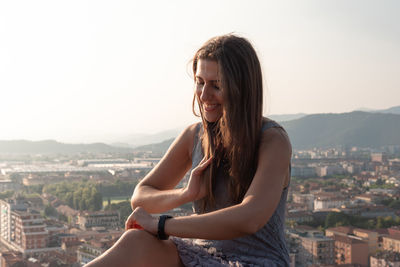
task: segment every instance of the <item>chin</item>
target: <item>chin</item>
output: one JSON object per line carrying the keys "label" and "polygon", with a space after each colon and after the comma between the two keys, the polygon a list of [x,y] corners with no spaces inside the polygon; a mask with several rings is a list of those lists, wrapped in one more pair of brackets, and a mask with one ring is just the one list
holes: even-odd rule
{"label": "chin", "polygon": [[213,123],[218,121],[221,117],[215,117],[205,116],[205,120],[210,123]]}
{"label": "chin", "polygon": [[204,118],[206,121],[211,123],[216,122],[222,117],[222,112],[217,111],[216,113],[216,111],[210,112],[205,111],[203,114]]}

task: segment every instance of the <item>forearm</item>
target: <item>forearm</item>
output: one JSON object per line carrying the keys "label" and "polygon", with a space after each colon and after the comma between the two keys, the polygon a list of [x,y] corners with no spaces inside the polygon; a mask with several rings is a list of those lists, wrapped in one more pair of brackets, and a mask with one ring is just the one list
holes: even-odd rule
{"label": "forearm", "polygon": [[187,238],[196,238],[218,240],[231,239],[250,234],[255,232],[261,227],[253,222],[254,213],[245,206],[240,204],[234,206],[205,214],[179,217],[177,217],[167,220],[165,224],[165,232],[169,235]]}
{"label": "forearm", "polygon": [[133,210],[137,207],[142,207],[149,213],[161,213],[172,209],[180,206],[190,201],[186,196],[183,188],[166,190],[159,190],[150,186],[143,186],[143,185],[136,188],[132,197],[131,201],[131,205]]}

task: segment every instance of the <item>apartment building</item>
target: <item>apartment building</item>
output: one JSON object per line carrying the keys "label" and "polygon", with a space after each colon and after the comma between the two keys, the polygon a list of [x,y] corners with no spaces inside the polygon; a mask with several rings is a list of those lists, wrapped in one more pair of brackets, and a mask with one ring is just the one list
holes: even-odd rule
{"label": "apartment building", "polygon": [[383,250],[388,251],[392,251],[400,253],[400,235],[390,235],[386,236],[383,236],[382,238]]}
{"label": "apartment building", "polygon": [[365,229],[355,228],[348,226],[341,226],[339,227],[335,227],[326,229],[325,234],[325,235],[329,237],[333,237],[335,235],[354,237],[356,237],[368,243],[368,249],[369,253],[375,253],[378,249],[378,242],[379,234],[375,231]]}
{"label": "apartment building", "polygon": [[364,266],[368,266],[368,243],[364,241],[360,238],[347,236],[338,235],[334,235],[333,237],[335,241],[335,261],[337,265],[344,264],[359,264]]}
{"label": "apartment building", "polygon": [[293,202],[296,203],[303,205],[307,207],[307,210],[311,210],[310,211],[314,210],[314,195],[312,194],[306,194],[294,193],[292,194],[293,200]]}
{"label": "apartment building", "polygon": [[29,210],[25,211],[12,211],[11,216],[12,239],[12,243],[18,247],[20,251],[25,252],[35,252],[47,247],[46,241],[48,240],[48,233],[46,229],[44,224],[43,219],[39,212],[34,210]]}
{"label": "apartment building", "polygon": [[90,262],[99,256],[114,244],[117,240],[118,239],[113,238],[109,238],[107,239],[103,239],[99,241],[93,241],[81,245],[78,250],[77,253],[78,262],[82,265],[84,265]]}
{"label": "apartment building", "polygon": [[370,267],[389,267],[387,266],[394,267],[400,267],[400,253],[391,251],[380,251],[370,257]]}
{"label": "apartment building", "polygon": [[331,238],[325,237],[322,232],[318,230],[311,227],[303,226],[299,226],[295,228],[288,228],[286,234],[286,238],[288,246],[291,256],[291,261],[295,258],[295,266],[300,267],[305,266],[309,266],[313,264],[320,265],[329,265],[334,264],[334,240]]}
{"label": "apartment building", "polygon": [[100,211],[96,212],[85,212],[78,215],[78,224],[81,230],[87,230],[93,227],[117,228],[119,227],[120,221],[120,217],[118,212],[114,211]]}
{"label": "apartment building", "polygon": [[345,205],[349,204],[349,199],[343,196],[341,196],[336,193],[319,192],[321,193],[315,193],[314,206],[314,211],[325,210],[333,209],[335,208],[339,208],[343,205]]}
{"label": "apartment building", "polygon": [[30,208],[26,205],[25,199],[21,198],[16,198],[14,199],[0,200],[0,241],[5,245],[11,249],[23,253],[24,255],[39,252],[53,251],[60,248],[55,247],[48,247],[49,235],[43,218],[38,211]]}
{"label": "apartment building", "polygon": [[334,240],[330,238],[320,235],[310,236],[300,237],[301,243],[299,250],[298,257],[299,255],[299,260],[304,266],[308,266],[311,264],[321,265],[325,265],[334,264],[335,260],[334,255]]}

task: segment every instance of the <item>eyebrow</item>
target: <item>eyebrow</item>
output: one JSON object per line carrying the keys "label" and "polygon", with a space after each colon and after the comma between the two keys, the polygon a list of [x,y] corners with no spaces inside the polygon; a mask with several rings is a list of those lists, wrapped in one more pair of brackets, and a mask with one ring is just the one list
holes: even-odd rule
{"label": "eyebrow", "polygon": [[[216,83],[220,82],[220,80],[210,80],[210,82]],[[199,79],[204,80],[202,77],[196,75],[195,78]]]}

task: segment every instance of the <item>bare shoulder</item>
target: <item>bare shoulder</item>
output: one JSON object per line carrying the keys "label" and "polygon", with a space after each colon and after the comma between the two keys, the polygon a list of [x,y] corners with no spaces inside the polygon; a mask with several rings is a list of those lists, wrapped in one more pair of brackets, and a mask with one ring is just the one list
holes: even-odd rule
{"label": "bare shoulder", "polygon": [[178,139],[181,143],[185,144],[185,146],[187,149],[188,154],[190,157],[191,159],[191,155],[194,144],[196,137],[197,133],[198,134],[201,123],[194,123],[186,127],[177,139],[178,142]]}
{"label": "bare shoulder", "polygon": [[201,123],[202,122],[197,122],[199,123],[194,123],[190,125],[185,128],[184,132],[194,136],[194,134],[198,131],[198,127],[200,127]]}
{"label": "bare shoulder", "polygon": [[263,131],[261,138],[257,168],[256,174],[253,180],[263,181],[267,184],[262,188],[274,188],[280,192],[279,189],[284,188],[289,184],[290,176],[290,168],[289,168],[292,155],[292,147],[288,136],[284,129],[276,126]]}
{"label": "bare shoulder", "polygon": [[291,143],[289,137],[287,133],[283,128],[279,127],[272,127],[262,132],[261,140],[260,145],[260,152],[264,151],[266,150],[270,152],[272,151],[277,152],[282,155],[282,154],[286,154],[290,159],[292,152],[292,148]]}

